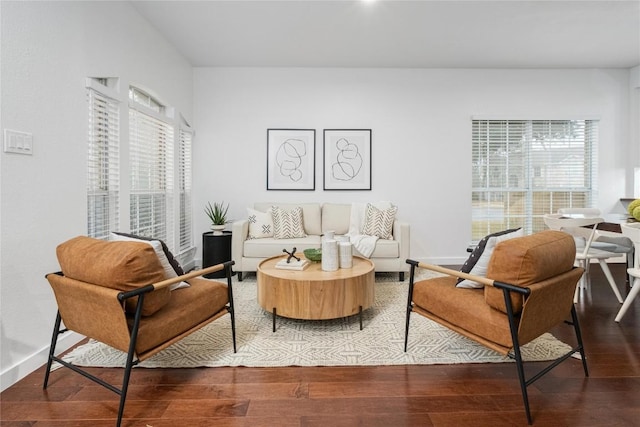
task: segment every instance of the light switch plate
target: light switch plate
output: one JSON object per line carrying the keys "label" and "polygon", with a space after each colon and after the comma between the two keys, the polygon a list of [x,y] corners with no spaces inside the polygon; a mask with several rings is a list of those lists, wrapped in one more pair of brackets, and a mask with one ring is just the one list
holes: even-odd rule
{"label": "light switch plate", "polygon": [[22,132],[8,129],[4,129],[4,152],[29,155],[33,155],[33,137],[32,133]]}

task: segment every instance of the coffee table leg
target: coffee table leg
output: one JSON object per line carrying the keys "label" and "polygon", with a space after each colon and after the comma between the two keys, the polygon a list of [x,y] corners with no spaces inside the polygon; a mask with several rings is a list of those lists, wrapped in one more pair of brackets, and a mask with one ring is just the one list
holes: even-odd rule
{"label": "coffee table leg", "polygon": [[274,306],[272,313],[272,320],[273,324],[272,328],[272,332],[275,332],[276,330],[276,309]]}
{"label": "coffee table leg", "polygon": [[363,322],[362,311],[363,313],[362,305],[360,305],[359,308],[359,314],[360,326],[360,330],[363,330]]}

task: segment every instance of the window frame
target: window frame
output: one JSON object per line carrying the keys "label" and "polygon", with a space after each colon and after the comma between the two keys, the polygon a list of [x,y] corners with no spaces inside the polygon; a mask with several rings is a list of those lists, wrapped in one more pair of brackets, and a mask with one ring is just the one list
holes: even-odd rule
{"label": "window frame", "polygon": [[[115,79],[101,78],[87,78],[85,86],[87,90],[88,115],[87,146],[87,235],[99,239],[108,239],[110,231],[119,225],[120,217],[120,205],[119,201],[121,193],[120,182],[120,123],[121,103],[118,92],[108,85]],[[104,208],[97,208],[101,204]]]}
{"label": "window frame", "polygon": [[[476,242],[489,233],[522,226],[526,235],[544,229],[543,215],[565,207],[593,207],[597,196],[597,157],[599,118],[534,120],[530,119],[472,118],[471,140],[472,150],[471,160],[472,174],[471,196],[472,210],[472,242]],[[515,214],[517,206],[521,206],[521,214]],[[550,129],[548,134],[543,133],[545,125]],[[522,155],[521,163],[517,162],[516,155]],[[562,179],[568,180],[562,186]],[[546,158],[549,162],[540,162]],[[500,166],[501,156],[504,161]]]}
{"label": "window frame", "polygon": [[[165,114],[166,109],[162,103],[139,88],[131,86],[129,92],[129,200],[129,224],[130,232],[137,235],[163,240],[171,251],[175,251],[174,192],[174,173],[175,126],[172,119]],[[139,94],[147,94],[147,104],[162,105],[162,108],[154,108],[139,102]]]}

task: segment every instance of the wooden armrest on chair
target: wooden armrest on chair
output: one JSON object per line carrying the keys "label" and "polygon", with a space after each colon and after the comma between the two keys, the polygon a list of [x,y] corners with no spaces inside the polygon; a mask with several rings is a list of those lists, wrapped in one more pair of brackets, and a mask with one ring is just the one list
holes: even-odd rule
{"label": "wooden armrest on chair", "polygon": [[[182,281],[186,281],[190,279],[219,271],[226,268],[228,271],[235,262],[232,260],[198,270],[192,271],[183,275],[168,279],[127,292],[121,292],[118,297],[122,302],[125,299],[137,296],[143,293],[147,293],[155,290],[162,289]],[[228,273],[226,277],[231,277]]]}
{"label": "wooden armrest on chair", "polygon": [[454,276],[459,278],[471,280],[485,285],[526,295],[530,294],[530,289],[520,287],[505,283],[500,282],[484,277],[473,275],[455,270],[436,265],[429,264],[409,259],[405,261],[413,267],[423,268],[445,274],[445,275]]}
{"label": "wooden armrest on chair", "polygon": [[488,286],[494,286],[494,281],[486,278],[465,273],[455,270],[439,266],[416,261],[415,260],[407,259],[406,262],[412,266],[430,270],[445,274],[446,275],[453,276],[474,281]]}

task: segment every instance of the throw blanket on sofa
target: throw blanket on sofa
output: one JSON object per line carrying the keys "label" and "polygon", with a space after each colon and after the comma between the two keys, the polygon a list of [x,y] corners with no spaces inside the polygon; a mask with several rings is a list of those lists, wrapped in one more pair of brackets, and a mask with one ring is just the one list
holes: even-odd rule
{"label": "throw blanket on sofa", "polygon": [[[366,203],[352,203],[350,218],[350,225],[348,235],[352,244],[359,254],[366,258],[370,258],[375,248],[378,237],[362,234],[362,227],[365,221]],[[390,208],[392,204],[386,201],[380,201],[382,202],[372,203],[375,207],[382,210]]]}

